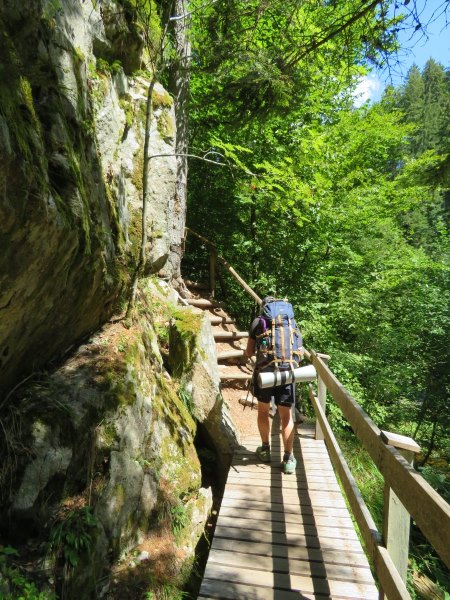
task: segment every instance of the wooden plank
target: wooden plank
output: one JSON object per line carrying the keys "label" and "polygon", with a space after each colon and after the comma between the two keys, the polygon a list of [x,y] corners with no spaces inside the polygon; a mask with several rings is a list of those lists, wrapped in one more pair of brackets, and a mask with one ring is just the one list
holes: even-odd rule
{"label": "wooden plank", "polygon": [[329,596],[340,595],[350,599],[361,598],[368,600],[378,600],[378,591],[375,585],[362,582],[345,582],[305,576],[281,573],[274,573],[255,569],[231,568],[208,562],[205,572],[206,579],[224,587],[222,582],[239,583],[246,585],[258,586],[281,590],[321,594]]}
{"label": "wooden plank", "polygon": [[[270,463],[262,463],[253,453],[241,458],[247,459],[240,462],[236,461],[230,466],[230,472],[237,473],[252,473],[265,472],[278,473],[281,475],[280,465],[274,461]],[[308,477],[311,476],[320,477],[321,473],[326,478],[336,478],[334,471],[329,462],[328,465],[311,465],[298,461],[297,463],[296,474],[299,475],[303,474]],[[248,460],[251,458],[256,460]]]}
{"label": "wooden plank", "polygon": [[420,446],[411,437],[405,436],[382,430],[380,436],[383,442],[396,448],[406,450],[416,454],[420,452]]}
{"label": "wooden plank", "polygon": [[356,567],[351,564],[327,564],[323,562],[319,562],[289,558],[288,556],[281,557],[261,555],[252,555],[231,550],[224,550],[212,549],[209,555],[208,561],[225,566],[249,568],[256,568],[263,571],[272,572],[296,574],[306,576],[324,578],[335,580],[361,582],[373,584],[374,582],[369,566],[360,567]]}
{"label": "wooden plank", "polygon": [[[294,445],[294,453],[297,453],[299,457],[303,457],[312,461],[320,458],[329,460],[329,456],[326,448],[322,446],[314,448],[300,448]],[[261,445],[261,440],[254,442],[244,444],[247,451],[254,451],[257,447]],[[284,448],[283,443],[277,438],[271,440],[271,449]]]}
{"label": "wooden plank", "polygon": [[336,481],[320,482],[307,481],[305,478],[299,477],[289,478],[285,477],[281,480],[269,477],[251,478],[246,478],[245,475],[241,476],[232,476],[228,475],[227,483],[239,485],[245,484],[249,486],[262,486],[272,489],[291,489],[295,490],[300,489],[305,490],[326,491],[335,492],[341,494],[340,489]]}
{"label": "wooden plank", "polygon": [[208,285],[204,283],[200,283],[185,279],[184,281],[185,285],[189,288],[195,289],[208,290]]}
{"label": "wooden plank", "polygon": [[[247,463],[243,465],[232,466],[228,473],[228,478],[233,477],[244,477],[248,480],[253,479],[263,479],[267,481],[291,481],[291,479],[285,476],[281,471],[279,465],[274,466],[268,465],[270,467],[266,470],[255,468],[264,463],[252,464]],[[297,468],[294,479],[298,480],[311,481],[311,483],[329,482],[332,483],[336,481],[336,477],[333,470],[328,470],[324,473],[320,468],[312,471],[302,469],[302,464],[297,464]]]}
{"label": "wooden plank", "polygon": [[[289,505],[297,507],[300,507],[301,511],[306,510],[307,506],[315,509],[319,507],[323,507],[335,509],[339,508],[346,509],[346,505],[341,497],[332,498],[328,495],[324,497],[311,494],[306,494],[301,498],[296,495],[290,495],[286,494],[282,496],[274,494],[272,498],[270,492],[258,495],[258,500],[266,503],[278,504],[285,507]],[[228,498],[236,500],[243,500],[247,502],[253,500],[255,496],[253,490],[235,490],[225,489],[224,498]]]}
{"label": "wooden plank", "polygon": [[[369,568],[367,558],[360,547],[358,552],[342,549],[328,549],[324,548],[318,549],[301,546],[291,546],[276,544],[272,544],[268,547],[265,543],[258,541],[234,540],[232,546],[232,551],[253,555],[285,558],[336,565],[350,565],[360,567]],[[230,543],[228,538],[214,538],[212,545],[212,550],[230,550]]]}
{"label": "wooden plank", "polygon": [[[329,458],[325,456],[317,458],[313,461],[307,458],[303,457],[297,455],[294,448],[294,456],[296,455],[297,465],[305,469],[315,469],[317,470],[327,466],[332,472],[332,469]],[[238,456],[235,457],[233,464],[237,464],[244,459],[255,458],[255,451],[251,450],[244,451],[241,451]],[[271,448],[271,456],[272,454],[271,464],[282,456],[283,452],[281,447],[275,448]]]}
{"label": "wooden plank", "polygon": [[289,478],[283,475],[280,469],[274,469],[270,472],[265,472],[250,470],[234,471],[230,470],[228,474],[228,481],[236,482],[237,479],[242,479],[246,481],[250,484],[255,480],[261,480],[263,483],[270,482],[274,485],[278,483],[280,484],[284,483],[293,485],[297,482],[310,482],[312,485],[321,483],[330,484],[336,483],[336,477],[332,474],[322,476],[318,471],[312,474],[303,472],[296,472],[295,477],[293,478]]}
{"label": "wooden plank", "polygon": [[190,306],[192,306],[204,309],[209,308],[219,308],[220,304],[204,298],[191,298],[187,299],[187,301]]}
{"label": "wooden plank", "polygon": [[294,498],[306,499],[307,497],[328,500],[335,502],[339,505],[345,506],[340,490],[334,491],[321,491],[309,490],[299,489],[268,488],[268,486],[262,485],[254,485],[236,484],[231,482],[226,485],[224,496],[229,496],[228,492],[236,491],[242,493],[245,497],[249,494],[253,497],[257,497],[262,500],[264,496],[268,500],[276,500],[281,501],[285,499]]}
{"label": "wooden plank", "polygon": [[369,454],[389,485],[394,491],[426,537],[449,568],[450,562],[450,506],[401,455],[395,448],[385,445],[380,438],[380,430],[358,404],[350,394],[318,356],[312,352],[312,361],[314,365],[360,441]]}
{"label": "wooden plank", "polygon": [[349,540],[358,540],[355,530],[347,529],[343,530],[336,526],[332,527],[320,525],[315,523],[309,525],[300,523],[276,521],[269,519],[265,520],[261,520],[246,518],[226,517],[221,514],[218,521],[218,525],[222,527],[248,529],[267,532],[297,534],[310,536],[334,538],[340,539],[344,537]]}
{"label": "wooden plank", "polygon": [[231,497],[226,496],[222,497],[221,506],[231,506],[236,509],[242,510],[251,509],[257,510],[262,508],[266,509],[268,508],[273,511],[282,512],[286,514],[296,514],[320,516],[328,516],[331,514],[338,518],[343,516],[348,518],[349,514],[346,506],[333,506],[331,512],[329,506],[314,505],[303,503],[301,506],[299,501],[290,503],[284,502],[269,502],[265,500],[250,498]]}
{"label": "wooden plank", "polygon": [[224,360],[232,358],[238,358],[244,356],[245,352],[243,349],[239,349],[241,350],[232,350],[218,353],[217,356],[217,360]]}
{"label": "wooden plank", "polygon": [[229,317],[225,316],[216,315],[209,313],[208,314],[210,315],[209,318],[211,325],[228,324],[234,324],[235,320]]}
{"label": "wooden plank", "polygon": [[261,521],[279,521],[285,523],[296,523],[308,525],[313,525],[333,527],[337,527],[345,529],[354,529],[353,523],[350,516],[341,516],[337,517],[334,515],[307,515],[299,513],[287,513],[283,511],[275,511],[270,508],[247,509],[243,511],[241,508],[237,508],[233,506],[228,506],[222,505],[220,509],[220,520],[224,517],[241,518],[243,514],[250,519],[257,519]]}
{"label": "wooden plank", "polygon": [[225,373],[223,372],[219,374],[220,380],[251,380],[252,376],[252,375],[248,374],[236,373]]}
{"label": "wooden plank", "polygon": [[231,540],[238,540],[250,542],[263,542],[269,547],[273,544],[296,546],[303,546],[309,548],[334,550],[343,549],[347,551],[354,552],[362,551],[359,541],[352,540],[347,538],[343,539],[329,538],[323,537],[319,539],[316,535],[304,535],[300,533],[293,533],[287,532],[283,533],[269,532],[258,530],[241,529],[234,527],[221,526],[219,521],[216,526],[214,536]]}
{"label": "wooden plank", "polygon": [[329,600],[329,597],[302,594],[300,598],[298,593],[286,590],[273,590],[257,586],[244,585],[234,582],[228,583],[225,585],[208,579],[204,579],[200,591],[199,600],[217,598],[223,600],[320,600]]}
{"label": "wooden plank", "polygon": [[228,271],[238,282],[251,297],[260,305],[262,304],[262,300],[248,285],[242,278],[229,264],[224,258],[218,255],[217,259]]}
{"label": "wooden plank", "polygon": [[248,338],[248,332],[238,331],[223,331],[216,330],[214,331],[213,332],[213,336],[215,340],[222,339],[227,339],[225,340],[234,339],[239,339]]}

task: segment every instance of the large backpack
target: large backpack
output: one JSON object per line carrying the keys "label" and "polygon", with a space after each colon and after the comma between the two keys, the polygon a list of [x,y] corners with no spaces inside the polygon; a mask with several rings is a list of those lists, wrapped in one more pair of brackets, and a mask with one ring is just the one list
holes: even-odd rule
{"label": "large backpack", "polygon": [[258,369],[271,365],[277,370],[293,369],[298,367],[302,357],[302,348],[303,342],[301,333],[296,323],[292,306],[288,301],[276,300],[264,305],[260,318],[260,322],[256,332],[256,365]]}

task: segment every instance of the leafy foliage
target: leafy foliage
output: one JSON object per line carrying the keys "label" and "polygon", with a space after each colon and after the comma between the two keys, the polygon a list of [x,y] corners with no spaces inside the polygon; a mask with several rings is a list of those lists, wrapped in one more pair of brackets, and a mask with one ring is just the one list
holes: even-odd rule
{"label": "leafy foliage", "polygon": [[18,553],[16,549],[10,546],[0,546],[0,591],[1,597],[5,600],[54,600],[54,594],[45,592],[40,592],[34,583],[27,578],[20,568],[11,562],[18,557]]}
{"label": "leafy foliage", "polygon": [[66,517],[52,528],[49,543],[49,550],[59,558],[69,567],[76,568],[81,558],[89,554],[94,542],[97,528],[99,524],[90,507],[86,506],[69,512]]}
{"label": "leafy foliage", "polygon": [[[327,3],[242,3],[238,1],[211,4],[195,29],[196,64],[192,79],[191,143],[225,148],[241,169],[215,169],[197,162],[190,165],[188,225],[211,241],[261,297],[269,293],[289,297],[301,322],[307,346],[330,354],[333,371],[381,427],[415,437],[422,447],[423,474],[445,495],[448,487],[449,404],[449,305],[450,109],[450,77],[443,67],[431,59],[422,71],[413,66],[403,87],[388,89],[379,104],[355,109],[352,94],[356,76],[364,72],[363,59],[377,61],[395,45],[396,20],[388,21],[385,4]],[[217,294],[225,294],[243,328],[247,327],[256,307],[234,281],[226,279]],[[204,251],[189,245],[185,269],[191,279],[205,274]],[[330,408],[335,425],[346,430],[340,412]],[[371,480],[367,486],[374,491],[380,484]],[[436,568],[433,576],[443,579]]]}

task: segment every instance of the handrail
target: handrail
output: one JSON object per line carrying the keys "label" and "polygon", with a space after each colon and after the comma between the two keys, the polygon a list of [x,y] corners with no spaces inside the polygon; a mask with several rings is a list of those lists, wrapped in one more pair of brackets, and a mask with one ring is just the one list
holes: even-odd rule
{"label": "handrail", "polygon": [[383,545],[382,537],[361,495],[328,421],[324,410],[320,404],[311,384],[309,384],[309,396],[324,435],[331,460],[340,478],[341,482],[364,541],[367,551],[375,566],[375,570],[385,592],[390,600],[409,600],[410,596],[387,550]]}
{"label": "handrail", "polygon": [[385,444],[381,438],[381,431],[337,379],[320,357],[312,351],[312,362],[321,377],[360,441],[369,454],[389,485],[396,493],[425,536],[430,542],[446,564],[450,569],[450,506],[403,457],[398,450]]}
{"label": "handrail", "polygon": [[[381,431],[326,365],[329,356],[304,349],[305,357],[315,366],[318,377],[318,395],[314,393],[313,387],[309,383],[309,396],[317,417],[316,437],[325,440],[331,460],[340,477],[341,482],[364,541],[367,551],[373,562],[382,591],[391,600],[411,600],[405,584],[406,576],[407,548],[409,541],[409,524],[411,516],[446,565],[450,568],[450,506],[423,478],[407,460],[419,448],[412,439],[396,436],[401,439],[399,443],[393,435]],[[381,536],[359,491],[325,414],[326,393],[328,389],[362,445],[369,454],[385,480],[385,512],[387,516]],[[404,544],[406,548],[391,548],[387,533],[393,521],[398,518],[398,513],[391,517],[390,506],[392,495],[397,496],[394,502],[406,511],[406,521],[401,517],[406,535],[403,540],[394,540],[392,546]],[[261,300],[257,295],[222,257],[217,255],[216,246],[206,238],[186,227],[186,232],[193,234],[209,247],[210,252],[235,278],[249,295],[261,305]],[[394,559],[391,555],[392,550],[396,555]],[[210,283],[214,284],[213,276]]]}
{"label": "handrail", "polygon": [[262,304],[262,300],[244,280],[229,264],[222,256],[218,255],[216,246],[209,240],[186,226],[186,232],[192,234],[203,242],[209,247],[210,257],[210,292],[213,293],[215,285],[215,267],[216,261],[220,262],[226,269],[252,298],[260,305]]}
{"label": "handrail", "polygon": [[[322,384],[329,391],[363,447],[368,452],[385,481],[385,512],[382,538],[379,533],[355,483],[325,415],[325,402],[321,403],[309,384],[309,396],[316,414],[317,420],[334,466],[339,475],[348,500],[359,527],[368,553],[372,560],[384,594],[391,600],[409,600],[410,596],[405,586],[409,539],[410,515],[446,565],[450,568],[450,506],[423,478],[406,459],[419,449],[413,440],[381,431],[331,371],[322,356],[313,351],[304,351],[307,357],[316,369],[318,376],[318,390]],[[390,528],[399,528],[399,540],[389,534]],[[390,442],[398,447],[386,445]],[[391,516],[392,506],[396,509]],[[396,497],[393,504],[392,496]]]}

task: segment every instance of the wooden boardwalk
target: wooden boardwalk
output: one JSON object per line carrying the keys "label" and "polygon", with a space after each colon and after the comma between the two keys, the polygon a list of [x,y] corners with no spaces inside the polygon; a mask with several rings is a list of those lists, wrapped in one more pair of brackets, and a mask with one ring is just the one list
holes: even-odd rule
{"label": "wooden boardwalk", "polygon": [[273,420],[271,444],[272,460],[270,465],[260,462],[253,452],[260,443],[259,438],[248,438],[235,453],[228,477],[205,572],[198,598],[253,600],[352,599],[377,600],[379,594],[338,485],[323,441],[316,441],[310,428],[301,425],[296,434],[294,452],[297,459],[296,474],[287,476],[281,473],[282,443],[280,438],[278,417]]}

